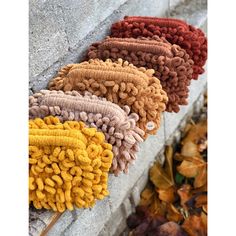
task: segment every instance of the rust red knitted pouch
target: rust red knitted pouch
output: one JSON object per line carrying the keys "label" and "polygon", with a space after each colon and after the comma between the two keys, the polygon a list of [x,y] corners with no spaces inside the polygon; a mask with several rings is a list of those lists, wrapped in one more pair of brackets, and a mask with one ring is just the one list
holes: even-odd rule
{"label": "rust red knitted pouch", "polygon": [[139,119],[137,122],[137,126],[145,132],[145,138],[147,134],[155,134],[157,130],[160,126],[161,114],[165,109],[168,98],[165,91],[163,90],[159,80],[153,76],[154,70],[151,69],[147,70],[144,68],[138,68],[124,60],[120,59],[116,62],[112,62],[109,58],[105,61],[97,59],[93,59],[77,64],[73,64],[63,67],[59,72],[57,77],[50,82],[48,86],[50,90],[59,90],[68,91],[75,90],[83,93],[83,92],[88,91],[96,96],[105,97],[107,100],[122,106],[126,105],[130,107],[131,112],[139,114]]}
{"label": "rust red knitted pouch", "polygon": [[170,112],[179,112],[179,105],[187,105],[188,87],[192,78],[193,67],[193,62],[189,57],[185,50],[176,45],[172,45],[163,38],[159,38],[158,36],[154,36],[151,38],[146,38],[142,37],[137,39],[131,38],[107,38],[103,41],[92,44],[88,51],[88,58],[94,58],[105,59],[109,58],[113,61],[115,61],[119,58],[126,60],[136,66],[139,67],[143,66],[148,69],[155,69],[155,75],[161,82],[163,88],[166,92],[169,99],[166,110]]}
{"label": "rust red knitted pouch", "polygon": [[136,122],[139,118],[136,113],[130,113],[130,110],[128,106],[124,106],[124,110],[117,105],[108,101],[104,98],[98,97],[88,92],[86,92],[84,96],[75,91],[67,91],[69,92],[57,91],[41,90],[40,92],[36,93],[29,97],[29,113],[30,119],[39,118],[43,118],[47,116],[53,115],[54,117],[58,117],[61,122],[68,121],[83,121],[87,126],[95,128],[104,133],[107,142],[111,144],[114,157],[112,161],[112,166],[110,170],[112,172],[116,175],[118,175],[120,171],[128,172],[129,164],[132,164],[136,158],[136,154],[139,149],[138,144],[143,141],[142,137],[145,133],[136,126]]}
{"label": "rust red knitted pouch", "polygon": [[114,23],[111,28],[111,37],[118,37],[127,38],[131,37],[136,38],[140,36],[149,37],[156,35],[161,37],[165,37],[170,43],[179,45],[181,47],[186,50],[190,57],[194,61],[193,72],[193,79],[197,79],[199,74],[202,74],[204,71],[203,67],[207,59],[207,40],[202,30],[191,25],[189,25],[185,22],[179,19],[165,18],[148,17],[134,16],[130,17],[126,16],[124,20]]}

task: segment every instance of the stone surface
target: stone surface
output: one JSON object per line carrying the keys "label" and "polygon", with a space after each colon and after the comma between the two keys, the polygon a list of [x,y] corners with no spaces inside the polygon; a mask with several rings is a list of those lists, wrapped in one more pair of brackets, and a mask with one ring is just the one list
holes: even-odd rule
{"label": "stone surface", "polygon": [[[30,30],[32,31],[37,30],[46,31],[44,37],[40,39],[40,33],[37,33],[37,37],[30,36],[30,81],[29,88],[36,92],[47,87],[48,81],[54,77],[59,69],[66,64],[79,62],[83,60],[88,47],[93,43],[102,39],[109,34],[110,26],[115,22],[121,19],[126,15],[132,15],[165,16],[168,9],[168,1],[154,0],[146,0],[144,5],[142,0],[132,0],[115,2],[116,6],[118,3],[125,2],[119,8],[115,10],[101,22],[91,22],[85,26],[89,28],[93,27],[86,35],[78,28],[77,24],[82,24],[78,23],[88,19],[79,20],[82,19],[77,15],[79,2],[77,1],[77,7],[69,8],[64,5],[68,5],[67,1],[54,1],[50,5],[55,5],[59,8],[57,14],[61,14],[60,16],[48,15],[49,19],[47,21],[53,20],[53,16],[55,21],[54,24],[57,22],[57,18],[62,19],[61,26],[64,30],[61,34],[62,39],[66,31],[67,39],[62,49],[57,52],[50,49],[50,44],[45,43],[49,37],[56,42],[56,39],[47,34],[47,26],[50,30],[50,21],[46,27],[44,24],[37,26],[38,19],[34,19],[30,25]],[[41,7],[36,15],[41,19],[46,13],[42,11]],[[77,22],[74,30],[72,25],[68,23],[76,20]],[[30,17],[32,17],[35,6],[31,2],[32,8]],[[80,32],[85,36],[80,37]],[[102,1],[98,0],[96,1],[102,4]],[[43,53],[38,54],[42,49]],[[46,6],[49,1],[45,1]],[[68,36],[67,34],[72,34],[73,36]],[[37,40],[42,43],[37,44]],[[53,54],[49,57],[48,53]],[[109,3],[114,5],[113,1]],[[79,1],[83,3],[87,1]],[[36,21],[35,25],[32,23]],[[62,16],[67,18],[63,19]],[[71,0],[69,1],[73,2],[75,1]],[[50,8],[45,11],[49,11]],[[76,36],[78,40],[76,41]],[[57,57],[53,55],[58,55]]]}
{"label": "stone surface", "polygon": [[110,234],[107,229],[105,225],[104,228],[99,232],[98,236],[110,236]]}
{"label": "stone surface", "polygon": [[33,236],[40,235],[40,234],[46,227],[50,222],[54,214],[52,211],[42,210],[37,210],[30,208],[29,211],[29,233],[33,235]]}
{"label": "stone surface", "polygon": [[136,185],[132,190],[131,194],[131,198],[134,205],[137,206],[140,200],[140,192],[138,187]]}
{"label": "stone surface", "polygon": [[[204,23],[206,21],[207,15],[207,0],[198,0],[192,1],[194,0],[182,0],[177,3],[177,0],[170,0],[170,7],[171,11],[170,16],[174,18],[182,19],[193,25],[197,27],[201,27]],[[171,4],[172,1],[172,6]]]}
{"label": "stone surface", "polygon": [[67,210],[67,211],[62,214],[60,218],[59,218],[54,226],[48,231],[47,236],[53,236],[58,235],[56,236],[63,235],[62,233],[74,220],[74,218],[72,212],[71,212]]}
{"label": "stone surface", "polygon": [[79,235],[93,236],[98,235],[104,226],[105,222],[110,218],[111,213],[109,205],[108,198],[106,198],[101,201],[98,201],[94,207],[90,209],[80,210],[76,210],[74,211],[75,215],[75,221],[64,231],[63,236],[81,236]]}
{"label": "stone surface", "polygon": [[123,211],[121,207],[117,209],[111,216],[109,220],[105,225],[106,230],[108,233],[108,235],[114,235],[116,232],[117,228],[119,228],[122,223],[122,221],[124,221]]}
{"label": "stone surface", "polygon": [[[91,6],[84,0],[78,1],[73,0],[45,1],[37,2],[30,0],[30,80],[29,93],[37,91],[46,87],[49,80],[54,77],[57,70],[62,66],[69,63],[74,63],[82,60],[89,45],[94,42],[102,39],[108,34],[111,24],[127,15],[135,15],[166,16],[169,6],[173,10],[169,15],[173,17],[181,18],[202,27],[206,32],[207,27],[206,16],[206,0],[193,1],[187,0],[172,0],[168,1],[154,0],[146,0],[145,3],[140,0],[120,0],[113,2],[106,0],[91,0]],[[139,196],[146,184],[148,179],[148,169],[156,158],[164,160],[163,149],[165,143],[172,135],[174,139],[178,139],[179,135],[175,131],[179,124],[183,125],[185,121],[183,119],[193,111],[193,105],[206,86],[206,73],[197,81],[192,82],[190,89],[189,105],[181,108],[180,114],[164,113],[162,125],[157,135],[150,136],[142,145],[135,164],[130,167],[130,172],[128,175],[122,174],[119,177],[109,176],[109,186],[110,196],[100,202],[99,200],[93,209],[78,209],[72,212],[65,212],[48,233],[49,236],[78,236],[82,235],[91,236],[107,236],[118,235],[125,229],[126,225],[125,217],[130,213],[138,202]],[[39,235],[50,221],[53,214],[52,212],[46,211],[30,225],[30,235],[34,236]],[[201,106],[199,101],[195,106]],[[100,11],[99,15],[95,14]]]}
{"label": "stone surface", "polygon": [[42,72],[54,63],[60,58],[66,54],[69,46],[65,29],[65,23],[63,19],[63,12],[61,8],[57,5],[55,0],[51,1],[47,0],[45,1],[30,1],[29,4],[29,53],[30,77],[34,77]]}
{"label": "stone surface", "polygon": [[124,217],[128,217],[132,212],[132,206],[130,201],[128,197],[123,203],[121,207],[123,210],[123,215]]}
{"label": "stone surface", "polygon": [[112,12],[120,7],[120,5],[124,4],[127,0],[118,0],[114,1],[106,0],[89,0],[89,4],[87,0],[61,0],[57,2],[61,8],[63,12],[63,16],[65,24],[65,29],[68,39],[70,49],[75,49],[79,42],[90,32],[94,30],[94,28],[107,18]]}

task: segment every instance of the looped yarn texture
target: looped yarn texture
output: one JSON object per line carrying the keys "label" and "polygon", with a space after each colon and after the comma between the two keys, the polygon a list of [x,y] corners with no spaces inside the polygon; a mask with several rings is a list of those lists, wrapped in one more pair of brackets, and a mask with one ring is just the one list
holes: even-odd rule
{"label": "looped yarn texture", "polygon": [[177,44],[182,48],[186,50],[190,57],[194,61],[193,70],[193,79],[197,79],[199,74],[202,74],[204,71],[203,65],[204,66],[207,59],[207,39],[201,29],[200,29],[188,24],[182,20],[166,18],[147,17],[135,16],[129,17],[125,16],[124,20],[114,23],[111,28],[111,33],[112,37],[116,37],[129,38],[131,37],[136,38],[140,36],[149,37],[156,35],[161,37],[165,37],[171,44]]}
{"label": "looped yarn texture", "polygon": [[110,58],[113,62],[119,58],[126,60],[134,65],[138,67],[143,66],[148,69],[155,69],[155,76],[160,79],[163,89],[166,92],[169,99],[167,106],[166,111],[173,112],[179,112],[179,105],[186,105],[189,91],[188,87],[192,78],[193,69],[192,68],[193,62],[189,57],[185,50],[180,48],[178,45],[172,45],[163,38],[162,39],[157,36],[153,36],[152,38],[140,38],[136,39],[130,38],[107,38],[104,40],[91,45],[88,51],[88,57],[92,59],[94,58],[105,59]]}
{"label": "looped yarn texture", "polygon": [[105,61],[97,59],[91,59],[89,60],[78,64],[74,64],[63,67],[56,78],[51,81],[48,86],[50,90],[59,90],[68,91],[75,90],[81,92],[89,91],[91,93],[97,96],[104,97],[109,101],[122,106],[126,105],[130,107],[132,113],[138,113],[139,119],[137,122],[137,126],[145,132],[145,137],[149,134],[155,134],[157,130],[160,126],[161,114],[165,109],[168,98],[165,91],[163,90],[159,80],[153,76],[154,72],[152,69],[146,70],[144,67],[138,68],[121,59],[116,62],[112,62],[109,58]]}
{"label": "looped yarn texture", "polygon": [[80,208],[88,208],[95,204],[96,199],[102,199],[109,194],[107,188],[108,172],[112,162],[113,155],[111,145],[105,142],[105,138],[103,133],[97,132],[96,128],[87,128],[83,122],[69,121],[61,123],[57,117],[48,116],[43,119],[37,118],[29,121],[29,201],[33,203],[34,207],[38,209],[45,208],[55,211],[64,212],[66,209],[73,210],[74,205]]}
{"label": "looped yarn texture", "polygon": [[143,141],[142,136],[144,136],[144,132],[136,126],[136,122],[139,118],[136,113],[130,113],[130,109],[127,105],[122,109],[117,105],[108,101],[104,98],[100,98],[88,92],[86,92],[84,96],[75,91],[67,91],[69,92],[57,91],[41,90],[40,92],[36,93],[29,97],[29,115],[31,119],[38,117],[43,118],[46,116],[52,115],[58,117],[61,122],[72,120],[78,121],[82,121],[90,127],[93,127],[104,133],[106,141],[111,144],[114,156],[112,163],[111,171],[117,176],[121,170],[128,174],[128,168],[129,164],[133,163],[136,158],[136,154],[139,149],[138,144]]}

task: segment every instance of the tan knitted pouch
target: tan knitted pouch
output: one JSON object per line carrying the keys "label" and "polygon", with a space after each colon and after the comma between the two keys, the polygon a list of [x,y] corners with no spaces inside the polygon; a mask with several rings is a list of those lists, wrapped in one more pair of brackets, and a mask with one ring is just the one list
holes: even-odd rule
{"label": "tan knitted pouch", "polygon": [[48,86],[50,90],[58,90],[69,91],[74,90],[82,92],[88,91],[97,96],[104,97],[108,100],[121,106],[127,105],[131,108],[131,112],[137,113],[140,118],[137,122],[138,127],[145,131],[145,137],[148,134],[155,134],[157,130],[160,126],[161,114],[165,109],[168,98],[165,92],[162,88],[159,80],[153,76],[154,70],[147,70],[144,68],[137,68],[126,61],[124,62],[121,58],[116,62],[112,62],[109,58],[105,62],[98,59],[92,59],[79,64],[71,64],[64,67],[59,71],[58,76],[50,82]]}
{"label": "tan knitted pouch", "polygon": [[117,105],[108,101],[104,98],[100,98],[88,92],[86,92],[84,96],[75,91],[69,91],[64,93],[63,91],[57,91],[41,90],[40,92],[36,93],[29,97],[29,115],[31,119],[36,117],[43,118],[46,116],[51,115],[58,117],[61,122],[73,120],[78,121],[82,121],[90,127],[96,128],[104,133],[107,142],[109,142],[113,147],[114,158],[113,159],[111,170],[116,175],[121,171],[128,172],[128,167],[136,158],[136,154],[139,149],[138,144],[143,141],[142,137],[145,133],[136,126],[136,122],[139,118],[136,113],[130,113],[129,107],[125,105],[124,110]]}
{"label": "tan knitted pouch", "polygon": [[88,52],[88,59],[98,58],[104,60],[110,58],[113,62],[119,58],[124,59],[138,67],[143,66],[148,69],[155,69],[155,75],[160,80],[163,88],[166,92],[169,99],[166,110],[170,112],[179,112],[179,105],[186,105],[187,103],[188,91],[189,93],[188,87],[192,78],[193,68],[192,70],[193,63],[186,51],[176,44],[172,45],[166,40],[157,36],[153,36],[152,38],[144,38],[142,37],[137,39],[131,38],[110,38],[108,37],[102,41],[91,45]]}

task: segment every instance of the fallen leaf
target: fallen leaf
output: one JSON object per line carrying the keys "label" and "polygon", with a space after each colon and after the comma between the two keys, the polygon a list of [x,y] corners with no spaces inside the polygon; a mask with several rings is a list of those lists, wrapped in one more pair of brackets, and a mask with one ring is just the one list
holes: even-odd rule
{"label": "fallen leaf", "polygon": [[174,183],[173,170],[173,150],[172,146],[167,146],[165,150],[165,165],[164,163],[165,167],[164,168],[167,174],[170,178],[173,183]]}
{"label": "fallen leaf", "polygon": [[195,188],[192,190],[192,194],[195,195],[197,193],[207,192],[207,182],[206,184],[202,186],[199,188]]}
{"label": "fallen leaf", "polygon": [[166,202],[170,203],[174,202],[175,198],[175,188],[173,187],[171,187],[167,189],[156,189],[156,191],[158,194],[159,199]]}
{"label": "fallen leaf", "polygon": [[163,205],[158,197],[158,195],[153,189],[149,188],[146,188],[141,194],[141,199],[139,205],[141,207],[146,207],[148,208],[151,215],[153,216],[157,215],[164,216],[166,211],[166,207],[164,203]]}
{"label": "fallen leaf", "polygon": [[191,141],[187,141],[189,142],[184,142],[186,143],[182,146],[181,151],[181,155],[187,157],[191,157],[195,156],[199,157],[201,156],[199,150],[198,145]]}
{"label": "fallen leaf", "polygon": [[174,157],[173,158],[178,161],[183,161],[184,160],[184,156],[183,156],[179,153],[175,153]]}
{"label": "fallen leaf", "polygon": [[205,163],[205,166],[201,168],[198,169],[198,173],[194,181],[194,188],[199,188],[205,185],[206,185],[207,179],[207,163]]}
{"label": "fallen leaf", "polygon": [[206,162],[203,160],[197,157],[185,157],[182,163],[178,166],[177,167],[177,171],[184,176],[190,178],[196,177],[196,176],[198,173],[199,169],[204,168],[206,166]]}
{"label": "fallen leaf", "polygon": [[205,222],[203,222],[203,220],[201,216],[191,215],[190,217],[185,220],[182,226],[182,227],[189,235],[190,236],[206,236],[207,234],[207,228],[205,224]]}
{"label": "fallen leaf", "polygon": [[201,186],[205,185],[207,178],[207,163],[203,160],[197,157],[185,157],[185,158],[182,163],[178,166],[177,167],[177,171],[184,176],[190,178],[195,178],[194,187],[197,188],[201,187]]}
{"label": "fallen leaf", "polygon": [[137,206],[136,209],[136,213],[132,213],[127,219],[127,224],[129,228],[133,229],[137,227],[138,225],[142,223],[144,219],[149,218],[150,218],[150,212],[148,211],[148,207],[144,206]]}
{"label": "fallen leaf", "polygon": [[184,147],[185,143],[186,143],[190,141],[196,144],[198,144],[199,140],[204,139],[206,138],[207,134],[207,120],[203,120],[196,124],[192,125],[192,126],[189,130],[185,137],[182,141],[181,143]]}
{"label": "fallen leaf", "polygon": [[202,207],[207,204],[207,195],[206,194],[202,194],[198,196],[195,198],[195,207],[198,208]]}
{"label": "fallen leaf", "polygon": [[185,208],[185,203],[192,197],[191,193],[191,189],[192,189],[191,185],[187,184],[185,184],[181,186],[182,187],[178,189],[177,192],[180,197],[180,202],[181,206]]}
{"label": "fallen leaf", "polygon": [[203,211],[201,214],[202,221],[206,229],[207,229],[207,216]]}
{"label": "fallen leaf", "polygon": [[183,135],[185,137],[187,135],[191,128],[192,128],[193,124],[187,123],[185,127],[184,126]]}
{"label": "fallen leaf", "polygon": [[208,143],[206,138],[204,139],[200,139],[198,143],[198,151],[201,152],[202,152],[207,149],[207,147]]}
{"label": "fallen leaf", "polygon": [[167,207],[165,203],[160,201],[157,196],[156,198],[155,196],[155,198],[153,198],[153,200],[149,208],[151,213],[154,215],[166,216],[165,215],[166,211],[166,207]]}
{"label": "fallen leaf", "polygon": [[166,217],[169,221],[173,221],[177,223],[181,221],[182,219],[183,221],[183,217],[181,213],[177,210],[173,204],[169,204],[167,208],[167,213]]}
{"label": "fallen leaf", "polygon": [[149,235],[165,236],[169,235],[174,236],[188,236],[183,230],[177,223],[173,222],[169,221],[171,222],[168,222],[160,226],[151,234]]}
{"label": "fallen leaf", "polygon": [[157,188],[163,189],[167,189],[174,185],[174,183],[171,178],[171,177],[167,175],[167,173],[163,169],[160,164],[161,163],[157,163],[153,165],[150,170],[150,179]]}
{"label": "fallen leaf", "polygon": [[151,204],[153,200],[153,196],[154,198],[155,193],[152,189],[148,188],[146,188],[146,190],[145,188],[141,194],[141,197],[139,205],[143,206],[147,206],[151,205]]}
{"label": "fallen leaf", "polygon": [[203,206],[202,207],[203,211],[207,214],[207,204]]}
{"label": "fallen leaf", "polygon": [[144,221],[133,230],[131,235],[134,236],[142,236],[146,234],[144,233],[148,230],[150,222],[150,219],[144,219]]}

